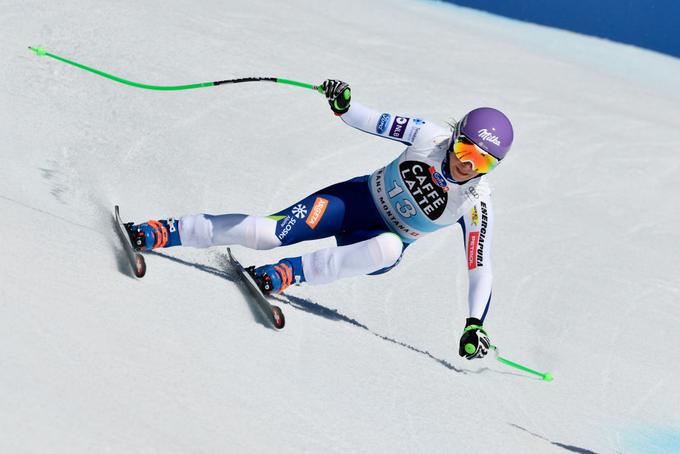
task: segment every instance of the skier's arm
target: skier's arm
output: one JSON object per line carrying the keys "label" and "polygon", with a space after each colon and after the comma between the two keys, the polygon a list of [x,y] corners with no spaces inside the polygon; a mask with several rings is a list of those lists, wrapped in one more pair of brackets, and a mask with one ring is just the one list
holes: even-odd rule
{"label": "skier's arm", "polygon": [[491,246],[493,222],[493,214],[489,195],[475,191],[475,204],[462,217],[459,221],[463,229],[466,254],[469,276],[468,302],[469,310],[469,315],[466,321],[464,330],[459,343],[459,355],[468,359],[483,358],[488,352],[491,344],[483,325],[491,300],[492,275],[491,264]]}
{"label": "skier's arm", "polygon": [[400,142],[412,147],[418,136],[423,137],[426,142],[429,137],[440,133],[441,127],[436,125],[432,122],[417,118],[397,115],[373,110],[351,99],[351,89],[346,83],[330,79],[321,84],[332,111],[348,125],[368,133]]}
{"label": "skier's arm", "polygon": [[439,132],[440,126],[436,126],[433,122],[424,120],[420,118],[416,118],[375,111],[355,101],[353,101],[349,107],[348,111],[340,117],[346,124],[355,128],[373,135],[383,137],[403,143],[408,146],[412,146],[419,136],[424,137],[432,136],[435,131],[431,133],[426,130],[434,128]]}
{"label": "skier's arm", "polygon": [[463,227],[465,247],[468,268],[469,280],[468,298],[469,318],[473,318],[483,322],[490,306],[492,291],[492,271],[491,254],[493,230],[493,213],[490,196],[480,194],[480,197],[473,206],[459,221]]}

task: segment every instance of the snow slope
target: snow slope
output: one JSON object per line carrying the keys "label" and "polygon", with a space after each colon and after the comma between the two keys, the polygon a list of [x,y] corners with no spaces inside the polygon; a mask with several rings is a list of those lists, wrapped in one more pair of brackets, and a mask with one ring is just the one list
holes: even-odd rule
{"label": "snow slope", "polygon": [[[0,274],[0,452],[460,452],[680,452],[680,392],[677,387],[680,304],[678,251],[680,144],[678,81],[680,60],[613,43],[433,2],[382,0],[336,4],[296,0],[286,2],[178,1],[0,1]],[[265,328],[225,263],[225,250],[175,249],[147,256],[149,273],[141,282],[130,277],[111,226],[111,209],[118,202],[126,219],[137,220],[199,212],[271,213],[327,184],[370,172],[397,156],[402,146],[349,129],[332,115],[321,96],[298,88],[260,82],[179,92],[154,92],[127,87],[27,51],[29,44],[133,80],[154,84],[181,84],[249,76],[273,76],[318,83],[330,76],[351,82],[355,99],[381,110],[444,119],[483,104],[505,109],[516,126],[516,143],[510,156],[493,176],[496,210],[494,302],[486,322],[493,340],[509,358],[554,374],[555,381],[547,384],[488,359],[469,363],[457,357],[457,344],[466,313],[466,267],[458,227],[437,232],[410,247],[401,265],[387,275],[344,280],[324,287],[295,287],[281,303],[288,325],[281,333]],[[333,244],[326,240],[265,252],[234,248],[242,262],[259,264]]]}

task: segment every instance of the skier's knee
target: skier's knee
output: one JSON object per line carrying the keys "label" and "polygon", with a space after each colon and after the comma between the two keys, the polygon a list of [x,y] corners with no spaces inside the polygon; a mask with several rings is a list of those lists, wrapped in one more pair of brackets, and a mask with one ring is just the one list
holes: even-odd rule
{"label": "skier's knee", "polygon": [[251,242],[252,240],[252,249],[265,250],[272,249],[281,246],[282,243],[276,235],[276,223],[273,219],[262,217],[251,217],[253,220]]}
{"label": "skier's knee", "polygon": [[276,225],[276,221],[267,218],[242,214],[224,214],[215,216],[210,215],[206,215],[207,219],[213,226],[211,241],[212,245],[231,245],[236,244],[244,246],[251,249],[259,249],[257,250],[270,249],[282,245],[275,233]]}
{"label": "skier's knee", "polygon": [[183,246],[186,246],[200,248],[206,248],[212,245],[213,224],[202,214],[192,215],[183,216],[179,221],[179,229],[181,242]]}
{"label": "skier's knee", "polygon": [[403,253],[403,242],[395,233],[384,233],[379,235],[375,239],[379,247],[379,252],[380,256],[377,264],[383,268],[388,267],[392,267],[397,264]]}

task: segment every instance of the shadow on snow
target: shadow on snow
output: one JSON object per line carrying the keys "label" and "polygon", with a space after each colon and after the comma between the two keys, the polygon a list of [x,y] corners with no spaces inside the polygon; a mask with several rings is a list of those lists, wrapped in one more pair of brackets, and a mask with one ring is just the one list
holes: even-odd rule
{"label": "shadow on snow", "polygon": [[[394,344],[427,357],[452,371],[465,374],[477,374],[487,371],[507,375],[525,376],[516,373],[496,371],[485,367],[478,370],[471,370],[457,367],[446,360],[434,356],[430,352],[374,331],[362,323],[337,311],[304,298],[289,295],[285,297],[274,296],[270,297],[279,302],[308,313],[331,321],[347,323],[363,330],[383,340]],[[194,263],[175,257],[152,251],[144,254],[152,255],[220,277],[236,284],[248,301],[256,321],[260,324],[269,328],[268,324],[261,313],[251,301],[250,295],[244,285],[242,285],[238,276],[232,268],[226,255],[220,253],[220,263],[221,269],[206,265]]]}
{"label": "shadow on snow", "polygon": [[586,449],[574,446],[552,441],[545,437],[538,434],[532,432],[525,428],[513,423],[508,423],[509,425],[525,432],[537,438],[539,438],[548,442],[555,446],[559,447],[568,451],[583,454],[598,454],[591,450]]}

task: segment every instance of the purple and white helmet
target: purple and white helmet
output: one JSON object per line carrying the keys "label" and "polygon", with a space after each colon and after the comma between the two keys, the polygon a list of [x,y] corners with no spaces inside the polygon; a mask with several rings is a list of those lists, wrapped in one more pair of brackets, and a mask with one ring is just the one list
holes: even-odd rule
{"label": "purple and white helmet", "polygon": [[473,110],[466,114],[457,125],[456,135],[463,134],[479,147],[500,161],[504,158],[510,149],[513,141],[513,130],[511,122],[503,113],[496,109],[488,107],[481,107]]}

